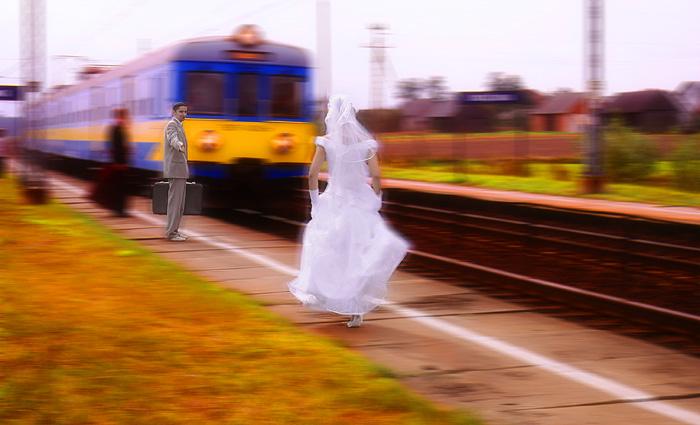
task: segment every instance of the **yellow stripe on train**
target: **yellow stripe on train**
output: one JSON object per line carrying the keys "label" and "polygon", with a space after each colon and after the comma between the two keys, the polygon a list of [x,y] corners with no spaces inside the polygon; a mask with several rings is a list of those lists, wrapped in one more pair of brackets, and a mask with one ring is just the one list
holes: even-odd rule
{"label": "yellow stripe on train", "polygon": [[[253,158],[269,163],[309,163],[313,152],[313,139],[316,133],[315,126],[310,123],[288,122],[241,122],[211,119],[187,119],[184,124],[189,147],[188,152],[188,160],[193,161],[216,163],[233,163],[239,158]],[[159,161],[163,159],[163,133],[167,120],[133,122],[129,127],[129,139],[134,143],[152,143],[154,147],[147,156],[148,160]],[[108,125],[97,125],[86,127],[47,129],[45,135],[47,140],[79,140],[105,143]]]}

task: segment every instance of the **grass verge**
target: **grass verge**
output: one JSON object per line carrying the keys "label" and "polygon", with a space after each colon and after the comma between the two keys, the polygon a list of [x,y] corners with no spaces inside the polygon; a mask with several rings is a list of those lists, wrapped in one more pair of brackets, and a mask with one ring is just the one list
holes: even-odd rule
{"label": "grass verge", "polygon": [[[635,184],[609,183],[605,186],[605,193],[590,195],[582,194],[579,177],[583,171],[582,164],[571,164],[533,163],[528,166],[530,175],[525,177],[499,174],[494,173],[494,166],[481,163],[466,163],[459,165],[434,162],[396,166],[382,166],[382,177],[482,187],[492,189],[588,198],[647,203],[671,206],[683,206],[700,207],[700,193],[683,191],[662,186]],[[658,165],[658,174],[652,177],[658,180],[669,180],[670,164],[663,162]]]}
{"label": "grass verge", "polygon": [[244,296],[204,281],[132,242],[123,239],[87,217],[56,203],[43,206],[22,205],[14,180],[0,178],[0,364],[0,421],[4,424],[44,423],[167,424],[477,424],[481,422],[464,413],[444,410],[411,393],[382,368],[328,339],[304,332]]}

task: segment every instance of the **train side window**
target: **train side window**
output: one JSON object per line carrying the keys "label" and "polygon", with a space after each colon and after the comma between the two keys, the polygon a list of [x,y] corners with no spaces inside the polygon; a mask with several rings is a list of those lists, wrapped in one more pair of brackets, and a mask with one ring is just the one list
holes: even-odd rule
{"label": "train side window", "polygon": [[157,111],[161,96],[160,95],[160,82],[159,77],[152,77],[150,80],[150,84],[149,88],[150,92],[150,97],[148,101],[148,115],[152,116],[154,115],[158,115],[158,111]]}
{"label": "train side window", "polygon": [[162,85],[161,90],[162,95],[161,96],[161,107],[158,112],[160,114],[165,114],[169,115],[171,106],[169,102],[170,102],[172,98],[171,89],[172,83],[170,79],[170,75],[167,73],[163,73],[161,80]]}
{"label": "train side window", "polygon": [[238,100],[238,108],[236,115],[241,116],[258,116],[258,85],[259,77],[255,74],[237,74],[238,82],[237,86]]}
{"label": "train side window", "polygon": [[188,105],[188,113],[195,114],[220,115],[224,113],[224,74],[220,73],[206,72],[188,72],[186,75],[186,102]]}
{"label": "train side window", "polygon": [[271,77],[271,117],[276,118],[300,118],[302,113],[303,78],[291,76],[277,75]]}

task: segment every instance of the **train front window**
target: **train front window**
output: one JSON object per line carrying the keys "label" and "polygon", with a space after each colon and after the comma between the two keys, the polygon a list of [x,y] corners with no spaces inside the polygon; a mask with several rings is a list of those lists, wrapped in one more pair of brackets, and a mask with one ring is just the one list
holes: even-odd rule
{"label": "train front window", "polygon": [[258,116],[258,75],[254,74],[238,74],[238,105],[237,116]]}
{"label": "train front window", "polygon": [[224,113],[225,81],[225,77],[223,73],[203,72],[188,72],[186,75],[186,101],[188,105],[188,113],[193,114],[220,115]]}
{"label": "train front window", "polygon": [[276,118],[299,118],[302,114],[302,106],[303,82],[302,78],[290,76],[272,76],[271,81],[271,117]]}

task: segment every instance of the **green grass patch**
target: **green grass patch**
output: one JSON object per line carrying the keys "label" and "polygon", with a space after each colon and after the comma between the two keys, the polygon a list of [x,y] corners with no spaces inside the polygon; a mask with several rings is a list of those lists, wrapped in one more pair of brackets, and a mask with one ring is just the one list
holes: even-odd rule
{"label": "green grass patch", "polygon": [[413,141],[418,140],[422,141],[443,140],[450,140],[454,139],[458,140],[491,139],[511,139],[516,135],[519,137],[536,137],[542,139],[552,138],[560,141],[563,135],[566,138],[572,138],[579,139],[583,137],[580,133],[558,132],[524,132],[502,131],[496,132],[474,133],[383,133],[379,135],[379,139],[383,142],[390,142]]}
{"label": "green grass patch", "polygon": [[593,195],[585,195],[581,193],[580,177],[585,169],[582,163],[560,163],[552,162],[526,164],[526,176],[509,175],[508,169],[512,167],[512,162],[496,162],[459,161],[453,162],[424,161],[416,164],[400,164],[384,166],[381,171],[384,177],[391,178],[484,187],[485,188],[545,194],[658,204],[663,205],[700,207],[700,193],[672,189],[666,186],[672,178],[672,164],[666,160],[658,162],[655,171],[648,184],[634,184],[610,183],[605,186],[605,193]]}
{"label": "green grass patch", "polygon": [[127,424],[429,424],[481,424],[466,413],[440,409],[405,389],[389,371],[321,336],[308,334],[244,296],[201,279],[136,244],[123,239],[96,222],[57,203],[41,206],[23,205],[13,179],[0,179],[0,355],[0,422],[4,424],[44,423],[59,424],[94,423]]}

